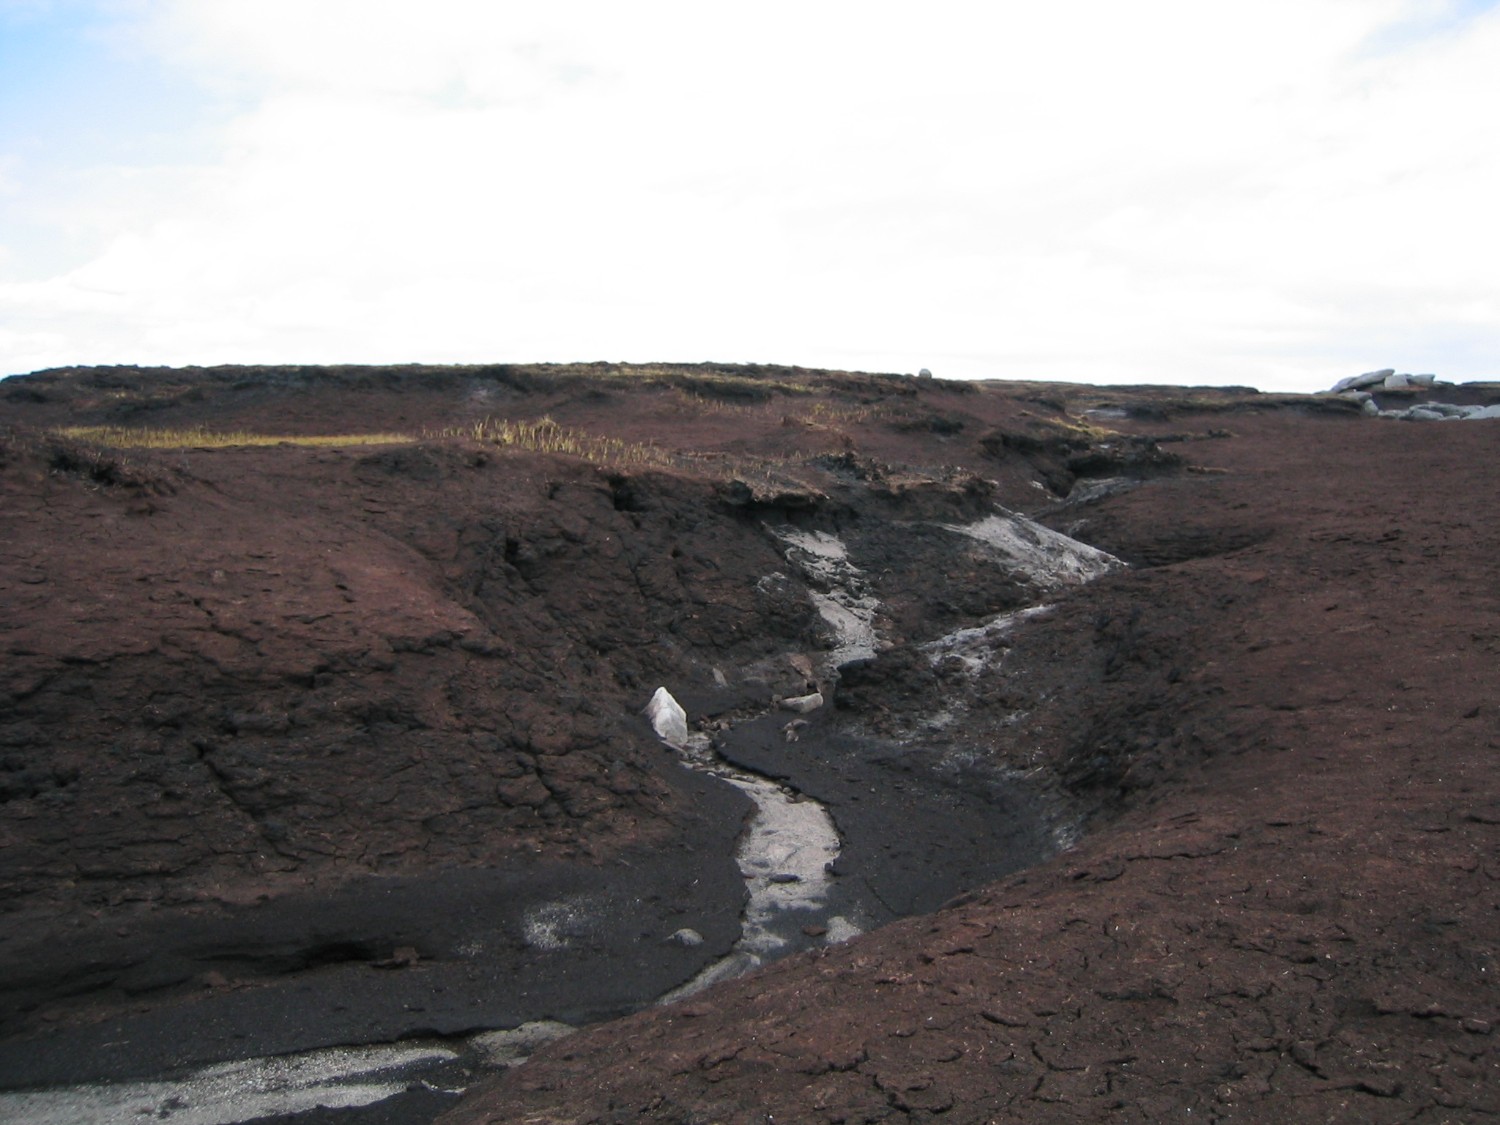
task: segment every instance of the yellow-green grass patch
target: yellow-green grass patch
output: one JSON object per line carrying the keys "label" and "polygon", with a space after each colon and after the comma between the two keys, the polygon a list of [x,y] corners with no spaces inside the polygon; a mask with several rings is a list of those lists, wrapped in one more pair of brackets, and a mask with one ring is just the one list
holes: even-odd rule
{"label": "yellow-green grass patch", "polygon": [[663,465],[671,462],[671,457],[659,447],[590,434],[584,431],[563,426],[548,416],[534,420],[512,421],[503,419],[487,418],[467,426],[443,429],[430,436],[441,438],[461,438],[536,452],[568,455],[599,463],[650,465]]}
{"label": "yellow-green grass patch", "polygon": [[127,449],[233,448],[238,447],[290,445],[308,447],[324,447],[401,444],[415,442],[414,436],[392,432],[372,433],[301,435],[271,434],[248,431],[222,431],[199,427],[176,428],[106,426],[75,426],[57,428],[51,432],[60,437],[111,448]]}

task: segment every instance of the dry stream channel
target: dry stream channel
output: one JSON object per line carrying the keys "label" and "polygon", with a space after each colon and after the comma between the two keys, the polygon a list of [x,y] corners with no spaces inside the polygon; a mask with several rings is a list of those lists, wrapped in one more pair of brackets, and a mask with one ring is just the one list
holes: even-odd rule
{"label": "dry stream channel", "polygon": [[[952,762],[846,736],[797,739],[793,734],[824,701],[815,695],[749,720],[713,739],[689,730],[683,708],[663,686],[644,710],[654,730],[687,768],[713,775],[746,795],[754,805],[734,856],[748,891],[738,939],[728,953],[655,1001],[669,1004],[791,953],[848,939],[902,915],[934,909],[946,898],[1043,858],[1061,842],[1012,779],[979,776]],[[217,1125],[284,1120],[323,1107],[340,1123],[428,1121],[479,1075],[518,1064],[544,1043],[573,1031],[567,1024],[537,1020],[512,1029],[444,1039],[416,1039],[224,1062],[150,1080],[108,1082],[0,1093],[0,1122],[33,1125],[97,1125],[150,1119],[180,1125]],[[866,590],[841,541],[825,532],[769,528],[784,545],[787,561],[807,575],[832,644],[826,660],[830,669],[875,656],[877,602]],[[1022,570],[1045,590],[1088,580],[1118,566],[1114,559],[1033,523],[1005,513],[969,526],[945,528],[988,545],[999,564]],[[976,668],[988,658],[992,638],[1047,611],[1038,606],[939,638],[922,647],[932,660],[957,655]],[[559,921],[541,909],[528,916],[528,938],[545,950]],[[685,927],[670,939],[686,946],[701,943],[703,936]]]}
{"label": "dry stream channel", "polygon": [[[34,1092],[0,1093],[0,1121],[31,1125],[103,1125],[114,1122],[157,1120],[183,1125],[226,1125],[291,1115],[322,1108],[352,1111],[340,1116],[357,1123],[357,1110],[403,1094],[426,1092],[434,1106],[462,1091],[471,1072],[514,1066],[542,1044],[574,1030],[566,1024],[542,1020],[508,1031],[488,1032],[457,1042],[436,1040],[337,1048],[216,1064],[179,1076],[146,1081],[89,1084]],[[819,940],[841,942],[862,932],[862,925],[831,911],[832,866],[840,851],[840,837],[825,806],[767,778],[733,767],[718,757],[705,736],[688,734],[681,706],[662,688],[649,709],[657,732],[689,768],[707,772],[745,793],[755,806],[735,855],[748,892],[740,937],[730,952],[657,1001],[671,1003]],[[543,908],[528,917],[529,938],[541,948],[551,945],[559,919]],[[687,928],[672,935],[681,944],[699,944],[703,936]]]}

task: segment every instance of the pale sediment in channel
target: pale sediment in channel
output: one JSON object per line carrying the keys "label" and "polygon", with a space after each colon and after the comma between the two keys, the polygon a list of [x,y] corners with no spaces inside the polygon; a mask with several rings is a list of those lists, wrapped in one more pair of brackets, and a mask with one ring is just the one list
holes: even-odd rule
{"label": "pale sediment in channel", "polygon": [[443,1046],[396,1045],[329,1049],[284,1056],[244,1060],[212,1066],[173,1080],[90,1084],[39,1091],[0,1094],[0,1121],[25,1122],[29,1125],[107,1125],[123,1121],[166,1119],[177,1125],[225,1125],[273,1115],[292,1114],[318,1108],[352,1108],[382,1101],[406,1090],[414,1073],[459,1058],[458,1053]]}
{"label": "pale sediment in channel", "polygon": [[846,545],[838,537],[822,531],[809,531],[788,527],[777,527],[770,530],[786,547],[786,559],[797,567],[814,586],[822,588],[810,592],[811,600],[833,635],[834,644],[827,661],[836,669],[852,662],[873,658],[877,650],[876,615],[880,608],[880,601],[869,594],[863,572],[849,561]]}
{"label": "pale sediment in channel", "polygon": [[[793,944],[786,930],[804,920],[822,930],[827,941],[843,941],[862,932],[862,928],[844,916],[823,917],[830,891],[829,867],[840,857],[839,833],[825,807],[771,780],[728,765],[713,752],[705,736],[690,736],[687,745],[675,746],[688,767],[705,771],[740,789],[754,802],[755,810],[740,839],[735,859],[746,881],[749,898],[742,917],[742,934],[729,953],[662,998],[664,1004],[687,997],[718,981],[735,977],[766,963]],[[662,687],[653,698],[653,723],[663,741],[671,745],[663,729],[669,729],[675,701]]]}
{"label": "pale sediment in channel", "polygon": [[1113,556],[1027,518],[1011,513],[999,513],[968,525],[940,525],[947,529],[982,542],[991,548],[1008,568],[1025,576],[1044,589],[1051,590],[1064,586],[1082,584],[1124,567],[1124,563]]}

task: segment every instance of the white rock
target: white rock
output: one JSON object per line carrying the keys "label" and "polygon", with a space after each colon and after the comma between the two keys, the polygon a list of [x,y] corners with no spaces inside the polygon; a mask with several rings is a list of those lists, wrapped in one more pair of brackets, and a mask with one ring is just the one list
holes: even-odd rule
{"label": "white rock", "polygon": [[1408,375],[1407,377],[1411,385],[1423,387],[1430,387],[1435,383],[1436,379],[1434,374],[1427,373],[1421,374]]}
{"label": "white rock", "polygon": [[688,742],[688,731],[686,721],[686,712],[665,687],[659,687],[644,710],[659,738],[674,748],[684,748]]}
{"label": "white rock", "polygon": [[780,705],[783,709],[797,713],[805,714],[820,708],[824,702],[823,696],[818,691],[804,696],[784,698],[780,700]]}
{"label": "white rock", "polygon": [[1500,404],[1495,404],[1482,407],[1466,415],[1466,420],[1500,419]]}
{"label": "white rock", "polygon": [[1361,409],[1365,414],[1373,416],[1379,416],[1381,412],[1379,407],[1373,398],[1368,397],[1361,403]]}
{"label": "white rock", "polygon": [[691,948],[703,944],[704,938],[699,932],[691,928],[681,928],[674,932],[667,940],[672,943]]}
{"label": "white rock", "polygon": [[1408,376],[1404,374],[1397,374],[1393,373],[1385,378],[1382,385],[1386,390],[1403,389],[1409,387],[1411,384]]}

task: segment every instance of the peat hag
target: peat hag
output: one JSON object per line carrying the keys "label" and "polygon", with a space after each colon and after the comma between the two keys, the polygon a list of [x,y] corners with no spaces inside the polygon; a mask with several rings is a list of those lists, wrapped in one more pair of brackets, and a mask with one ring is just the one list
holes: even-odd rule
{"label": "peat hag", "polygon": [[[1486,513],[1500,424],[1408,424],[1335,396],[945,382],[783,367],[72,368],[0,382],[0,871],[1,1103],[79,1081],[177,1079],[203,1066],[337,1046],[397,1043],[403,1060],[353,1059],[323,1087],[328,1057],[276,1064],[297,1097],[253,1103],[261,1115],[369,1095],[374,1104],[327,1120],[547,1121],[1157,1119],[1189,1112],[1248,1120],[1461,1120],[1496,1111],[1492,922],[1495,918],[1497,527]],[[757,777],[826,808],[840,836],[821,904],[771,928],[792,957],[657,1005],[737,947],[748,886],[735,854],[757,806],[742,790]],[[662,686],[679,701],[698,761],[746,771],[740,788],[684,764],[641,712]],[[187,1083],[129,1094],[130,1110],[222,1121]],[[494,1082],[485,1077],[558,1030],[586,1024]],[[772,887],[810,876],[772,861],[757,877]]]}

